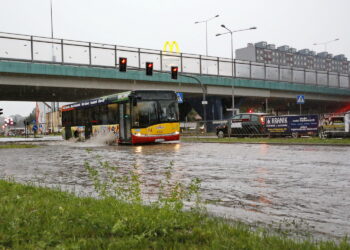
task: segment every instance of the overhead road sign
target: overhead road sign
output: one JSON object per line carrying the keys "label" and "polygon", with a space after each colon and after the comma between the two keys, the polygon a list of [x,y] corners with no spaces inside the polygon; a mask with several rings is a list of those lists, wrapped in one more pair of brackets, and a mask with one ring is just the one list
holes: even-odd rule
{"label": "overhead road sign", "polygon": [[298,95],[297,98],[297,104],[305,104],[305,99],[304,95]]}
{"label": "overhead road sign", "polygon": [[177,96],[178,103],[183,103],[183,93],[177,93],[176,92]]}

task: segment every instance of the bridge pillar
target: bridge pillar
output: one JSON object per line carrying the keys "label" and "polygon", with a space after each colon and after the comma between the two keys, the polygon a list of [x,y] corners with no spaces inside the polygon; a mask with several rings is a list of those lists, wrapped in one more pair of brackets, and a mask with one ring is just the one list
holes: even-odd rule
{"label": "bridge pillar", "polygon": [[208,121],[215,120],[222,120],[223,118],[223,106],[222,97],[214,96],[210,96],[206,99],[208,100],[207,111],[207,119]]}

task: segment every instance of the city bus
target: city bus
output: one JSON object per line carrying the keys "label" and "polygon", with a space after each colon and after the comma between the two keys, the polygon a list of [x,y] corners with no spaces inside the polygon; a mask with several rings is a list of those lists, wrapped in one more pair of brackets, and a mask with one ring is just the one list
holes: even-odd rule
{"label": "city bus", "polygon": [[150,143],[179,140],[179,133],[180,129],[178,104],[176,92],[172,91],[156,90],[134,90],[79,102],[63,106],[62,109],[62,117],[63,135],[66,140],[72,137],[87,139],[92,135],[107,132],[114,135],[114,141],[123,144],[135,144]]}

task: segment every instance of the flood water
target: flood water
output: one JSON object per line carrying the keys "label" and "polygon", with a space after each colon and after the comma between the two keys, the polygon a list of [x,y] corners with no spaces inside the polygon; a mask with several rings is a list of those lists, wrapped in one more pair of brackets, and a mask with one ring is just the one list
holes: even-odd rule
{"label": "flood water", "polygon": [[[57,185],[70,188],[80,192],[92,192],[91,184],[84,166],[84,160],[95,159],[97,154],[112,164],[127,169],[137,166],[138,170],[149,186],[157,182],[166,167],[173,163],[173,177],[178,181],[189,182],[190,179],[198,177],[202,180],[201,189],[202,197],[211,203],[207,206],[209,212],[229,218],[238,219],[249,223],[278,224],[287,224],[294,221],[300,226],[316,235],[328,238],[335,238],[350,234],[350,147],[316,146],[287,146],[269,145],[202,143],[175,143],[139,146],[107,146],[100,144],[64,142],[50,142],[38,148],[18,149],[0,149],[0,176],[11,176],[20,181],[33,181],[51,185]],[[91,148],[93,152],[88,152],[85,148]]]}

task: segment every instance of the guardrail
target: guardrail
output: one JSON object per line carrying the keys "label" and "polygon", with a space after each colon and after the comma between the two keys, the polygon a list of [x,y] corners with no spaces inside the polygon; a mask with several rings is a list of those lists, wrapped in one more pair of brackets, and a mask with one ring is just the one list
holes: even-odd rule
{"label": "guardrail", "polygon": [[291,67],[236,60],[225,58],[183,53],[165,52],[160,50],[156,50],[88,42],[44,37],[23,35],[10,33],[0,33],[0,60],[9,60],[70,65],[114,68],[118,66],[118,57],[124,57],[128,58],[128,68],[141,69],[145,69],[145,62],[153,62],[155,71],[165,72],[169,72],[172,66],[179,66],[179,72],[202,75],[243,78],[247,79],[277,81],[329,87],[350,89],[350,75],[334,72],[318,71]]}

